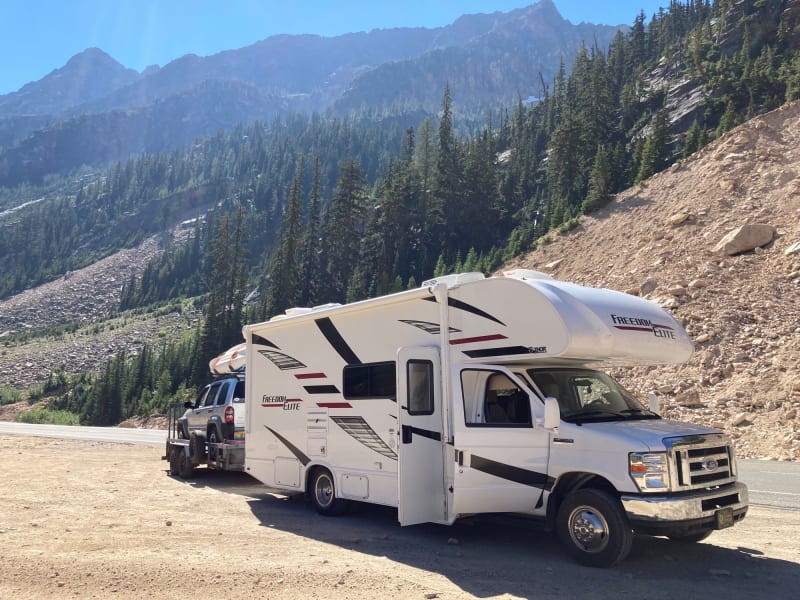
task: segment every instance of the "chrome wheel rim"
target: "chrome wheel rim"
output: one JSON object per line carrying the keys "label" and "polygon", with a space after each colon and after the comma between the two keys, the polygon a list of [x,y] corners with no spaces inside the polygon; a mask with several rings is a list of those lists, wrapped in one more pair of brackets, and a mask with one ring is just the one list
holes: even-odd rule
{"label": "chrome wheel rim", "polygon": [[608,545],[609,537],[609,526],[603,515],[591,506],[582,505],[577,507],[570,513],[568,521],[568,530],[573,543],[584,551],[590,553],[599,553]]}
{"label": "chrome wheel rim", "polygon": [[322,475],[316,479],[315,494],[318,504],[322,507],[327,507],[333,500],[334,493],[332,480],[326,475]]}

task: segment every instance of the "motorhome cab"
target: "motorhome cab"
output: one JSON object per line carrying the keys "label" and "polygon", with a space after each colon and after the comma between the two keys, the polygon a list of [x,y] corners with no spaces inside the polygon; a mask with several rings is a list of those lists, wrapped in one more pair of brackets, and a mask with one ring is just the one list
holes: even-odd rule
{"label": "motorhome cab", "polygon": [[634,531],[695,542],[742,519],[747,511],[747,488],[737,480],[732,442],[718,430],[661,419],[600,369],[608,366],[678,364],[690,359],[694,347],[680,324],[656,304],[623,293],[562,282],[537,272],[518,270],[491,279],[475,273],[436,277],[417,289],[351,304],[292,310],[267,322],[245,326],[247,373],[246,470],[269,487],[307,492],[320,513],[337,514],[352,500],[397,507],[401,526],[427,522],[451,524],[459,517],[479,513],[520,513],[545,519],[575,558],[590,566],[610,566],[628,555]]}

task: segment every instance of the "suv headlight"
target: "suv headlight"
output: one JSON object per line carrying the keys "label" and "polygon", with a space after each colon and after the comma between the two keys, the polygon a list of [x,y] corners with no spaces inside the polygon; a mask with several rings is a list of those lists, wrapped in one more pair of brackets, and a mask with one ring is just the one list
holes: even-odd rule
{"label": "suv headlight", "polygon": [[669,480],[669,472],[667,458],[667,454],[663,452],[650,452],[646,453],[629,453],[629,472],[631,477],[641,492],[647,492],[666,491],[670,489]]}

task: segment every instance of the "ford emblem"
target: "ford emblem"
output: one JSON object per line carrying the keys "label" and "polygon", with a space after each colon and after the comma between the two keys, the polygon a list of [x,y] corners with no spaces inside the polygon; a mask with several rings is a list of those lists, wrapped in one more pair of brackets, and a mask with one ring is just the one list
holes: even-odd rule
{"label": "ford emblem", "polygon": [[718,464],[717,460],[713,459],[705,459],[701,464],[702,468],[707,471],[713,471],[718,468]]}

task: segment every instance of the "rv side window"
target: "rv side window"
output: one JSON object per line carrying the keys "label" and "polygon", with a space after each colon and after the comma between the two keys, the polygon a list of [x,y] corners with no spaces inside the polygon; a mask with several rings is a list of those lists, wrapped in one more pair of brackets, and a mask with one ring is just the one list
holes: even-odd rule
{"label": "rv side window", "polygon": [[394,362],[384,362],[367,364],[346,366],[343,371],[343,394],[346,399],[373,398],[396,398],[396,366]]}
{"label": "rv side window", "polygon": [[469,426],[510,427],[531,426],[530,400],[528,394],[503,373],[481,370],[464,370],[461,374],[465,419],[465,424]]}
{"label": "rv side window", "polygon": [[419,360],[409,360],[407,366],[408,413],[411,415],[429,415],[434,413],[433,364],[431,361]]}

